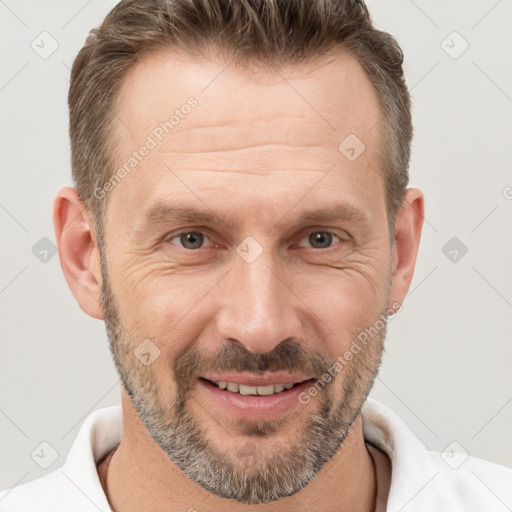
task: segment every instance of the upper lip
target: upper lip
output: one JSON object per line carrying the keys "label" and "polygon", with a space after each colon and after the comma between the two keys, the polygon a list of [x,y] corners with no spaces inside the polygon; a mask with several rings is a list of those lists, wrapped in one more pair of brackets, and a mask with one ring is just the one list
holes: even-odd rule
{"label": "upper lip", "polygon": [[228,382],[251,386],[262,386],[289,383],[298,383],[312,379],[312,377],[284,372],[274,372],[263,375],[257,375],[238,373],[208,373],[200,376],[203,378],[213,382]]}

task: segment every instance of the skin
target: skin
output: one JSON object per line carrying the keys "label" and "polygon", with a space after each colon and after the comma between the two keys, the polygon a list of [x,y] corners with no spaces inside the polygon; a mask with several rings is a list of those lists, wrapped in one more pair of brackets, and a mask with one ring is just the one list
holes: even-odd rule
{"label": "skin", "polygon": [[[178,356],[195,347],[206,358],[233,340],[255,355],[269,352],[289,337],[299,341],[310,353],[317,353],[332,361],[349,349],[350,343],[364,328],[373,325],[383,310],[403,301],[411,283],[423,222],[424,202],[421,190],[408,188],[396,216],[394,246],[389,243],[384,184],[377,154],[380,113],[376,94],[356,59],[340,51],[325,59],[294,68],[249,70],[224,61],[196,60],[171,52],[154,53],[136,65],[126,78],[119,97],[117,113],[123,122],[117,125],[119,166],[123,164],[160,122],[193,95],[199,105],[109,193],[105,232],[108,278],[119,309],[119,320],[133,347],[147,337],[156,343],[161,353],[150,368],[157,385],[153,396],[162,403],[173,402],[177,392],[171,369]],[[304,489],[289,497],[263,505],[242,504],[214,495],[187,477],[149,435],[128,394],[122,390],[123,432],[119,448],[98,467],[113,510],[256,510],[371,510],[374,488],[372,464],[363,440],[361,418],[357,417],[340,448]],[[105,319],[101,301],[102,277],[97,236],[91,217],[73,188],[65,187],[57,194],[54,206],[54,222],[61,264],[70,288],[83,311],[96,319]],[[247,440],[235,418],[212,404],[196,385],[187,404],[188,411],[208,433],[209,440],[233,458]],[[208,210],[232,222],[232,227],[166,222],[150,227],[143,224],[143,213],[158,203],[176,203]],[[321,403],[316,395],[307,407],[298,404],[289,415],[290,423],[274,436],[251,439],[262,455],[269,456],[298,442],[302,428]],[[294,221],[302,211],[329,207],[343,202],[364,212],[362,221],[340,220],[301,225]],[[390,476],[390,461],[379,450],[371,449],[378,468],[380,509],[384,507]],[[353,163],[340,153],[337,146],[351,132],[364,142],[366,149]],[[238,245],[251,235],[264,251],[250,265],[235,252]],[[204,249],[184,249],[175,235],[186,230],[208,234]],[[328,229],[339,236],[327,250],[313,247],[307,235]],[[347,372],[339,372],[330,390],[336,403],[344,399],[343,384]],[[376,337],[374,353],[379,353],[385,336]],[[371,375],[364,375],[365,384],[371,385]]]}

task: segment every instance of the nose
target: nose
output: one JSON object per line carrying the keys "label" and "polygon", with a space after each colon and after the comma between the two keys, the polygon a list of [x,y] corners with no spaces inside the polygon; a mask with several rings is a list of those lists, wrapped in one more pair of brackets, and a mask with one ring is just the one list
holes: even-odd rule
{"label": "nose", "polygon": [[221,291],[222,297],[216,319],[216,324],[220,338],[224,340],[236,341],[253,353],[266,353],[288,338],[301,339],[301,301],[294,295],[292,287],[283,270],[276,262],[272,255],[264,251],[255,262],[249,263],[238,257],[235,258],[234,267],[225,278]]}

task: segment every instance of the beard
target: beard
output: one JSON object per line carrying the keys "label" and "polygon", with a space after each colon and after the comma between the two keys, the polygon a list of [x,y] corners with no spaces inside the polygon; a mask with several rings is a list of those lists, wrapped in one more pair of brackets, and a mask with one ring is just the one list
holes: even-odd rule
{"label": "beard", "polygon": [[[172,376],[177,388],[175,400],[164,400],[157,394],[162,385],[154,365],[145,366],[134,357],[134,350],[138,342],[124,330],[120,321],[118,303],[113,294],[109,283],[106,264],[102,256],[102,303],[106,328],[113,359],[123,385],[148,433],[173,462],[192,480],[214,495],[247,504],[263,504],[293,495],[308,485],[327,462],[336,454],[357,418],[374,382],[381,362],[387,326],[386,322],[378,335],[360,351],[336,378],[325,384],[316,396],[317,400],[303,406],[312,410],[304,426],[295,424],[290,416],[266,421],[238,421],[237,426],[244,440],[234,454],[223,451],[209,440],[207,431],[186,407],[199,376],[209,371],[233,371],[242,372],[287,371],[321,378],[332,365],[323,355],[309,351],[302,345],[292,340],[283,341],[269,352],[261,354],[252,353],[239,344],[225,345],[216,355],[203,355],[194,348],[189,348],[181,353],[174,362]],[[266,452],[260,444],[291,426],[293,433],[301,431],[297,442]],[[335,400],[333,386],[343,376],[342,400]],[[382,308],[384,315],[389,295],[389,278],[387,296]]]}

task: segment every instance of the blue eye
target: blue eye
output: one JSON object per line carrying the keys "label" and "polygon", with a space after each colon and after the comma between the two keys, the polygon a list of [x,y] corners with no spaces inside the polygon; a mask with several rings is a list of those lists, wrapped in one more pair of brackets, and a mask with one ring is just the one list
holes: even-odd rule
{"label": "blue eye", "polygon": [[202,248],[203,242],[209,238],[202,233],[194,231],[190,231],[188,232],[183,232],[176,235],[169,239],[169,243],[170,242],[175,239],[179,239],[179,241],[183,248],[191,250],[198,249]]}
{"label": "blue eye", "polygon": [[338,242],[342,240],[339,237],[339,236],[329,231],[317,231],[309,234],[306,238],[313,248],[319,249],[323,249],[328,248],[332,245],[334,237]]}
{"label": "blue eye", "polygon": [[[210,241],[209,237],[203,233],[198,231],[185,231],[168,238],[168,242],[178,245],[188,250],[195,250],[205,248],[204,244],[206,241]],[[330,231],[313,231],[301,240],[308,240],[309,246],[315,249],[325,249],[330,248],[333,244],[341,242],[341,237]],[[179,243],[173,242],[175,239],[179,239]]]}

